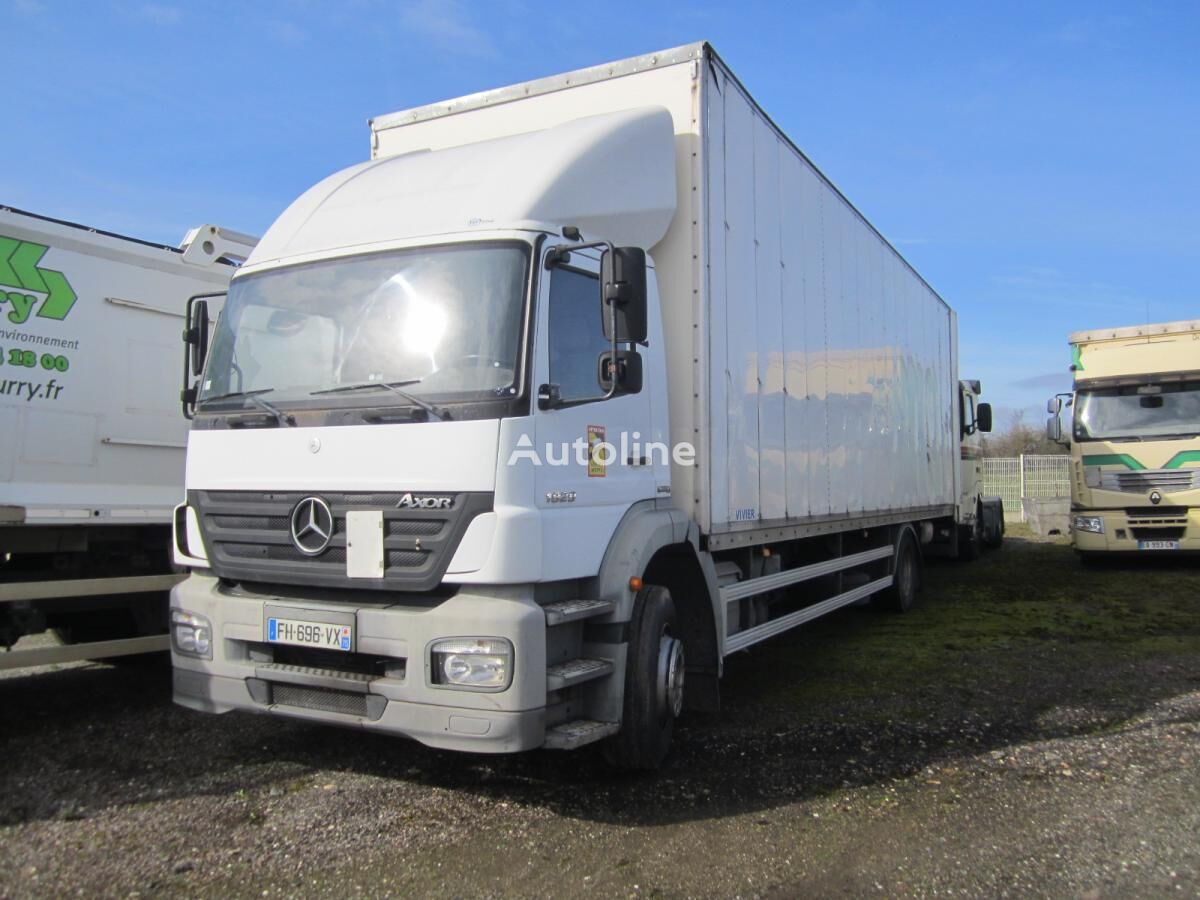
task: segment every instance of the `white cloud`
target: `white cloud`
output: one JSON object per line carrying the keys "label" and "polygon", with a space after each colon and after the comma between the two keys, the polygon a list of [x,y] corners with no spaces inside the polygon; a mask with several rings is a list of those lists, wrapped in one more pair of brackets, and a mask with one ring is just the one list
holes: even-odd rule
{"label": "white cloud", "polygon": [[179,8],[160,4],[150,3],[142,5],[139,12],[142,17],[159,26],[173,26],[179,24],[183,17],[183,13]]}
{"label": "white cloud", "polygon": [[1101,282],[1070,278],[1055,268],[1046,266],[1026,266],[1013,273],[992,276],[992,298],[1006,302],[1034,306],[1072,307],[1100,311],[1120,311],[1125,314],[1131,309],[1142,310],[1146,299],[1121,286]]}
{"label": "white cloud", "polygon": [[472,22],[470,14],[461,0],[413,0],[402,7],[400,16],[403,27],[447,53],[480,58],[495,58],[499,51],[491,35]]}
{"label": "white cloud", "polygon": [[1011,386],[1023,389],[1029,389],[1064,390],[1069,388],[1072,380],[1071,374],[1065,370],[1058,372],[1045,373],[1015,380],[1011,382]]}
{"label": "white cloud", "polygon": [[1066,22],[1047,36],[1050,41],[1062,44],[1110,49],[1118,46],[1120,34],[1128,30],[1133,21],[1126,15],[1106,15],[1077,18]]}
{"label": "white cloud", "polygon": [[273,37],[281,43],[290,46],[299,46],[305,43],[307,39],[307,33],[294,22],[271,22],[268,27]]}

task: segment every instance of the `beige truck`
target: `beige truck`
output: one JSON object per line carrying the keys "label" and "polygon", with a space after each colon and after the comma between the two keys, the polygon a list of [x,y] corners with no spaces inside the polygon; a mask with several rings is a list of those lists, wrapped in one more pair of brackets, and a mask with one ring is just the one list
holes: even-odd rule
{"label": "beige truck", "polygon": [[[1109,553],[1174,553],[1200,550],[1200,319],[1072,333],[1069,339],[1073,354],[1074,392],[1049,400],[1048,438],[1070,444],[1072,461],[1071,500],[1071,530],[1073,545],[1085,563]],[[1060,413],[1065,406],[1071,410],[1070,435],[1064,434]]]}

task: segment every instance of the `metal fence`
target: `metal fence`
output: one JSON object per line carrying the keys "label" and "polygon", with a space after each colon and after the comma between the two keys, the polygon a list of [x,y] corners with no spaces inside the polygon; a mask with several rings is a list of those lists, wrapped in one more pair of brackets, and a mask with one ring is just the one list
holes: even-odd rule
{"label": "metal fence", "polygon": [[1003,500],[1005,518],[1010,521],[1024,521],[1022,498],[1046,499],[1070,496],[1070,457],[1065,455],[1023,455],[1015,458],[984,458],[982,493],[986,496],[1000,496]]}

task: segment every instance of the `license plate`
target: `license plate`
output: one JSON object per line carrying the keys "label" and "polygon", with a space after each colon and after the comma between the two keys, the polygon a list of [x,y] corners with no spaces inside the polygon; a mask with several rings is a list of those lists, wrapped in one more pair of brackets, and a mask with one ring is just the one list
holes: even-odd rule
{"label": "license plate", "polygon": [[1176,540],[1143,540],[1138,542],[1138,550],[1180,550],[1180,542]]}
{"label": "license plate", "polygon": [[273,643],[316,647],[350,652],[352,646],[353,630],[351,625],[342,625],[281,618],[269,617],[267,621],[267,641]]}

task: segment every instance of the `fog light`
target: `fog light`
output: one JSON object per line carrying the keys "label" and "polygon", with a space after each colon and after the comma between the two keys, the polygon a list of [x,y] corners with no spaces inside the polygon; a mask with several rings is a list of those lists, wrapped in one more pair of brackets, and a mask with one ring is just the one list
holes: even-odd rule
{"label": "fog light", "polygon": [[510,685],[512,677],[513,646],[508,640],[497,638],[455,638],[436,641],[430,647],[430,677],[434,685],[472,690],[491,691],[503,690]]}
{"label": "fog light", "polygon": [[1074,516],[1073,525],[1074,530],[1079,531],[1100,534],[1104,534],[1104,521],[1102,517],[1094,516]]}
{"label": "fog light", "polygon": [[182,656],[212,660],[212,629],[210,621],[205,617],[180,610],[171,610],[171,637],[173,649]]}

